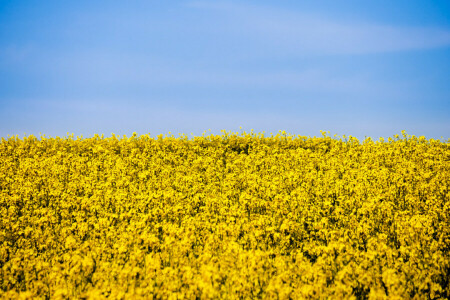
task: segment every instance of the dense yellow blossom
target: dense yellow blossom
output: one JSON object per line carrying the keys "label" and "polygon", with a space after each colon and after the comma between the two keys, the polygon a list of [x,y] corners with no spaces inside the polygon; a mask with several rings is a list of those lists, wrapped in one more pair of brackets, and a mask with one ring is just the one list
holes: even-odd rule
{"label": "dense yellow blossom", "polygon": [[5,298],[178,298],[277,298],[281,299],[328,298],[385,299],[408,298],[450,298],[450,142],[405,135],[374,142],[369,138],[361,142],[352,137],[334,138],[324,135],[318,138],[289,135],[283,132],[270,137],[251,132],[241,134],[224,132],[220,135],[206,135],[190,138],[186,136],[122,136],[83,138],[11,137],[0,142],[0,297]]}

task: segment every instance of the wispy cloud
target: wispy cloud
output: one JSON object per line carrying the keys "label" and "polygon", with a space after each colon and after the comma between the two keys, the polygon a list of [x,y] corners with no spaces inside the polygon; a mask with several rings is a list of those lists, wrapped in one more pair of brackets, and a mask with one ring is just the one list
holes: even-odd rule
{"label": "wispy cloud", "polygon": [[335,20],[314,13],[286,11],[281,9],[260,5],[249,5],[230,2],[218,2],[195,1],[188,4],[192,7],[210,11],[225,16],[231,17],[234,22],[230,29],[239,34],[247,35],[249,39],[256,40],[268,49],[273,49],[286,54],[359,54],[402,51],[426,49],[450,46],[450,28],[403,27],[384,24],[380,24]]}
{"label": "wispy cloud", "polygon": [[[394,84],[379,81],[369,72],[362,70],[351,72],[339,72],[325,64],[312,64],[308,66],[263,68],[255,69],[250,66],[241,67],[220,65],[212,67],[206,63],[202,64],[186,61],[177,61],[150,55],[141,55],[117,53],[105,53],[101,51],[94,50],[87,52],[80,52],[69,54],[63,54],[57,59],[44,53],[34,55],[40,57],[39,62],[29,62],[46,68],[47,81],[56,82],[59,89],[76,93],[76,98],[83,96],[77,93],[86,90],[100,92],[99,96],[113,97],[131,93],[134,97],[139,96],[133,90],[147,91],[154,90],[176,90],[191,89],[195,90],[193,97],[198,97],[204,89],[213,89],[217,91],[250,90],[264,91],[271,90],[288,90],[294,92],[326,92],[335,95],[374,95],[383,90],[396,90]],[[109,90],[113,93],[105,95]]]}

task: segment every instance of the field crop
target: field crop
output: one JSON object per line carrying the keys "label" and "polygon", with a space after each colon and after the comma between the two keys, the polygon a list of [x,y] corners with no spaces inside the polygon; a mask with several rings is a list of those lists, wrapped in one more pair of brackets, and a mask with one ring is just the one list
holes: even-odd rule
{"label": "field crop", "polygon": [[450,142],[403,134],[384,140],[345,138],[292,136],[284,133],[268,136],[251,132],[241,134],[224,132],[220,135],[205,135],[194,138],[166,136],[152,137],[144,135],[81,138],[11,137],[0,142],[0,298],[171,298],[175,299],[246,298],[294,299],[317,298],[393,299],[398,298],[437,299],[450,297]]}

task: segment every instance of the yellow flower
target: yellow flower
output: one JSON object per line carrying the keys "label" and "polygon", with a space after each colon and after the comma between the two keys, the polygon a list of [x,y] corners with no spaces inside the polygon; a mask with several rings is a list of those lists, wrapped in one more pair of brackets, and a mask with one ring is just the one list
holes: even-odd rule
{"label": "yellow flower", "polygon": [[277,135],[251,132],[238,133],[223,131],[219,136],[208,132],[196,137],[160,135],[155,139],[148,135],[126,137],[97,135],[91,138],[69,136],[65,138],[33,137],[1,139],[0,147],[0,298],[145,298],[193,299],[240,298],[276,298],[285,299],[324,298],[450,298],[449,274],[450,266],[450,207],[449,203],[450,153],[449,142],[412,136],[405,132],[388,139],[358,141],[355,137],[332,137],[324,130],[321,137],[293,136],[281,130]]}

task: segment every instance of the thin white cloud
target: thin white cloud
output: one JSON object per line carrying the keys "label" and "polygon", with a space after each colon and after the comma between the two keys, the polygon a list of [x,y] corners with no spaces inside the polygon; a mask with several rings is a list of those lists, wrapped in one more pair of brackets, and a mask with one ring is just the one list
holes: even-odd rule
{"label": "thin white cloud", "polygon": [[286,89],[301,91],[319,91],[333,93],[340,93],[348,95],[369,94],[375,94],[380,90],[384,90],[389,87],[375,82],[360,72],[355,75],[336,74],[326,68],[318,67],[304,68],[300,70],[255,70],[218,68],[214,69],[189,63],[182,63],[178,65],[170,65],[159,62],[157,59],[137,56],[110,56],[105,59],[105,55],[97,54],[90,54],[90,57],[81,57],[75,56],[65,60],[58,66],[65,72],[69,72],[68,78],[81,79],[89,85],[125,87],[130,86],[153,87],[198,87],[202,88],[207,87],[230,89],[242,88],[265,89],[269,88]]}
{"label": "thin white cloud", "polygon": [[416,50],[450,46],[450,28],[404,27],[388,25],[335,20],[311,13],[287,11],[271,7],[240,4],[229,2],[216,2],[196,1],[190,2],[189,6],[199,9],[207,10],[233,19],[233,24],[229,29],[234,31],[238,34],[247,35],[249,39],[256,40],[268,49],[273,49],[286,54],[359,54]]}

